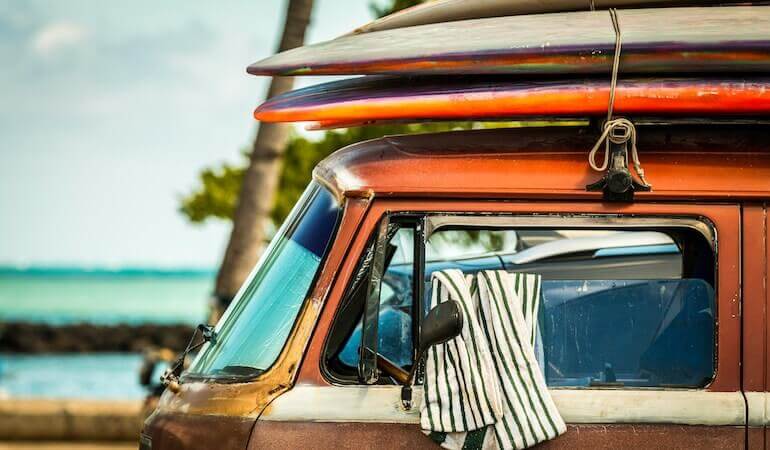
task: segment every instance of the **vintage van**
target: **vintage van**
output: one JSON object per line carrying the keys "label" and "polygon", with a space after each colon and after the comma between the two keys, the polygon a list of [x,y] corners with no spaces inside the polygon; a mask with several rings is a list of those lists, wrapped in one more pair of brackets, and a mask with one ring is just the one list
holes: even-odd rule
{"label": "vintage van", "polygon": [[[613,203],[584,188],[595,176],[585,165],[585,150],[596,138],[596,131],[563,127],[470,131],[390,137],[358,144],[335,153],[317,167],[310,186],[216,330],[216,340],[206,346],[175,390],[166,390],[156,412],[146,421],[142,436],[144,448],[412,448],[434,445],[419,429],[419,407],[406,410],[401,403],[401,384],[414,361],[430,271],[451,266],[471,273],[485,267],[544,274],[540,327],[543,370],[554,400],[570,429],[545,446],[602,448],[651,445],[684,448],[761,448],[765,441],[767,352],[768,200],[770,196],[770,130],[764,125],[654,125],[639,130],[652,192],[637,193],[633,202]],[[363,310],[379,310],[379,336],[366,336],[361,329]],[[371,357],[377,369],[359,363],[359,346],[378,339],[380,353]],[[382,280],[371,278],[371,267],[383,266]],[[613,370],[616,381],[607,381],[606,371]],[[367,295],[372,282],[379,295]]]}
{"label": "vintage van", "polygon": [[[428,314],[432,273],[457,268],[467,275],[490,269],[539,274],[543,278],[535,349],[540,370],[568,431],[541,446],[548,448],[763,448],[767,446],[770,294],[768,290],[770,171],[770,130],[759,90],[745,99],[755,108],[711,115],[693,103],[675,110],[662,96],[639,117],[629,110],[634,136],[610,136],[606,173],[598,173],[586,163],[589,150],[604,139],[601,122],[581,108],[582,122],[548,122],[536,126],[383,137],[341,149],[319,164],[307,189],[216,328],[206,331],[207,341],[189,369],[171,382],[142,429],[140,449],[286,449],[439,448],[420,428],[421,357],[432,344],[454,337],[462,325],[447,314]],[[313,90],[308,96],[329,106],[307,110],[323,125],[356,122],[355,116],[324,116],[336,103]],[[629,173],[631,147],[634,143],[643,159],[649,186]],[[715,111],[741,94],[733,92],[708,98]],[[370,103],[372,115],[385,94],[380,90]],[[289,98],[294,114],[303,97]],[[769,55],[767,43],[751,48]]]}

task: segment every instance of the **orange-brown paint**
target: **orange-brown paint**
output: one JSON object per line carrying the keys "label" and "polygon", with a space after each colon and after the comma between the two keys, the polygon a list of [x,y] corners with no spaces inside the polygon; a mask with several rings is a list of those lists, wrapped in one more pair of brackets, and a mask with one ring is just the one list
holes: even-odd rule
{"label": "orange-brown paint", "polygon": [[[416,425],[390,424],[372,424],[289,422],[260,422],[255,427],[247,450],[268,450],[310,448],[321,450],[343,450],[440,449],[437,445],[419,431]],[[608,450],[642,448],[671,449],[743,449],[745,431],[740,427],[723,426],[719,427],[668,425],[569,425],[566,433],[552,440],[538,445],[537,449],[604,449]],[[308,445],[306,436],[313,436],[313,445]]]}
{"label": "orange-brown paint", "polygon": [[766,212],[764,204],[748,204],[743,207],[742,236],[742,243],[743,253],[741,270],[742,274],[743,309],[743,352],[745,356],[743,366],[743,387],[745,391],[762,392],[766,391],[766,307],[766,277],[767,273],[766,260],[766,242],[765,218]]}
{"label": "orange-brown paint", "polygon": [[[334,154],[316,168],[317,175],[344,191],[372,191],[378,196],[475,198],[601,200],[601,192],[586,192],[585,187],[602,176],[588,167],[587,154],[598,138],[598,132],[568,127],[549,127],[533,129],[485,130],[429,135],[398,136],[354,145]],[[660,126],[652,128],[638,127],[639,156],[654,191],[637,193],[637,202],[680,199],[685,201],[754,199],[761,201],[770,197],[770,129],[751,130],[732,125],[715,125],[696,128]]]}

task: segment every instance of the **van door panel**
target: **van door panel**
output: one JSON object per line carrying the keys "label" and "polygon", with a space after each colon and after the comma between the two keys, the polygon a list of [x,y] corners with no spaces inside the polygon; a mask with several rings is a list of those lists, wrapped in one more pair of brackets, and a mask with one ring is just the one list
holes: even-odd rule
{"label": "van door panel", "polygon": [[[422,433],[415,433],[413,425],[398,424],[281,422],[266,422],[257,424],[248,450],[264,449],[268,450],[310,448],[321,450],[339,449],[344,450],[436,449],[441,448]],[[572,449],[579,448],[603,450],[614,450],[620,448],[650,448],[650,444],[654,442],[653,448],[706,449],[743,449],[744,427],[721,427],[666,425],[637,425],[632,427],[624,425],[569,425],[566,433],[558,438],[539,444],[538,449]],[[312,439],[312,444],[308,444],[308,439]]]}
{"label": "van door panel", "polygon": [[[620,390],[552,389],[553,399],[569,426],[567,433],[543,445],[547,448],[629,448],[652,442],[663,444],[663,448],[743,448],[745,432],[744,422],[745,404],[741,392],[712,392],[701,390],[660,391],[647,389]],[[312,440],[315,448],[334,448],[347,443],[349,436],[355,436],[355,448],[401,448],[402,443],[432,447],[419,428],[419,410],[423,396],[421,388],[416,387],[414,393],[415,405],[409,412],[400,407],[400,388],[396,386],[297,386],[276,399],[259,419],[250,443],[250,448],[292,448],[283,446],[305,439]],[[383,441],[380,435],[386,430],[392,439]]]}
{"label": "van door panel", "polygon": [[[565,435],[545,444],[544,448],[613,448],[648,445],[683,448],[744,448],[746,443],[746,401],[741,390],[741,315],[740,311],[741,207],[734,204],[677,204],[657,203],[611,204],[580,202],[493,202],[462,200],[384,200],[373,201],[358,239],[365,240],[373,232],[380,217],[385,213],[427,211],[532,214],[538,213],[652,215],[701,217],[715,225],[718,237],[717,304],[718,322],[716,378],[704,390],[650,389],[642,391],[657,394],[661,402],[651,408],[648,400],[638,401],[621,398],[634,393],[627,389],[613,390],[571,389],[577,397],[573,405],[587,404],[595,392],[608,395],[605,409],[585,408],[581,417],[577,408],[563,413],[570,428]],[[324,342],[331,327],[336,309],[344,294],[344,286],[335,284],[310,345],[296,385],[274,401],[257,421],[249,448],[284,448],[287,443],[302,443],[318,448],[347,448],[348,434],[355,437],[357,448],[400,448],[400,441],[407,442],[414,448],[439,448],[426,439],[419,428],[418,411],[404,412],[399,405],[399,388],[395,386],[354,386],[329,384],[320,368]],[[698,401],[666,409],[668,398],[684,392],[696,393]],[[560,410],[565,407],[562,399],[570,394],[554,388],[553,393]],[[357,261],[360,253],[348,254],[347,265]],[[389,438],[382,442],[382,430],[388,430]],[[347,283],[346,277],[340,277],[335,283]],[[650,410],[641,415],[639,408]],[[358,242],[354,247],[363,248]]]}
{"label": "van door panel", "polygon": [[147,421],[143,434],[151,439],[151,448],[167,450],[182,450],[241,449],[246,448],[254,423],[254,417],[244,417],[184,414],[160,414],[156,412],[152,420]]}
{"label": "van door panel", "polygon": [[402,450],[440,448],[431,439],[421,433],[415,431],[415,425],[407,424],[377,423],[337,423],[260,421],[255,428],[249,446],[249,450],[255,450],[260,449],[267,450],[311,448],[321,450],[395,449]]}

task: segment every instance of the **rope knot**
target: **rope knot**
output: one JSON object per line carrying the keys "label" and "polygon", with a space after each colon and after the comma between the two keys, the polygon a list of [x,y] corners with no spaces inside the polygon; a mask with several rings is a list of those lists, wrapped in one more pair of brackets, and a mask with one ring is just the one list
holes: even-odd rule
{"label": "rope knot", "polygon": [[[645,177],[644,172],[639,159],[636,143],[636,130],[634,125],[630,120],[623,118],[618,118],[606,121],[603,127],[603,132],[592,149],[589,154],[589,164],[592,169],[601,172],[606,171],[609,165],[610,143],[621,144],[631,141],[631,159],[634,165],[634,169],[642,182],[645,186],[650,186]],[[605,144],[605,152],[603,162],[601,166],[596,164],[596,155],[603,141]]]}

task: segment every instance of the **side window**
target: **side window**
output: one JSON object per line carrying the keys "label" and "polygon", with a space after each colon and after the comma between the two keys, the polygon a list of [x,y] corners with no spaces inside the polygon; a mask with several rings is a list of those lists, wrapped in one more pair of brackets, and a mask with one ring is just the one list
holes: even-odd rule
{"label": "side window", "polygon": [[425,281],[429,281],[432,272],[454,267],[468,274],[483,270],[501,270],[540,274],[543,278],[536,351],[549,386],[556,387],[703,387],[713,378],[715,349],[715,256],[708,239],[701,233],[690,228],[640,229],[499,228],[443,227],[433,232],[427,239]]}
{"label": "side window", "polygon": [[[715,278],[716,255],[711,239],[693,227],[605,227],[600,228],[538,227],[535,218],[525,226],[514,227],[477,225],[465,215],[460,226],[443,224],[432,228],[423,248],[423,235],[416,233],[418,221],[395,221],[388,232],[379,291],[379,305],[376,335],[379,376],[378,383],[397,383],[399,372],[408,372],[413,364],[417,313],[426,313],[432,272],[453,268],[470,275],[485,269],[532,273],[542,275],[541,304],[538,314],[536,353],[549,387],[704,387],[714,378],[716,336]],[[325,350],[325,369],[336,379],[358,384],[364,310],[374,243],[362,258],[356,276],[341,305]],[[422,304],[415,301],[416,273],[422,273]],[[422,255],[423,267],[415,267],[416,254]]]}
{"label": "side window", "polygon": [[[409,222],[402,223],[394,222],[385,251],[383,275],[379,285],[379,310],[377,332],[378,363],[391,365],[405,372],[411,368],[414,350],[413,341],[414,334],[413,321],[415,303],[413,288],[415,268],[414,263],[415,237],[415,226]],[[357,379],[362,340],[363,312],[366,295],[366,286],[369,275],[372,243],[369,250],[360,263],[355,280],[350,287],[336,318],[334,328],[326,349],[326,368],[338,378],[352,380]],[[390,382],[386,372],[381,382]]]}

